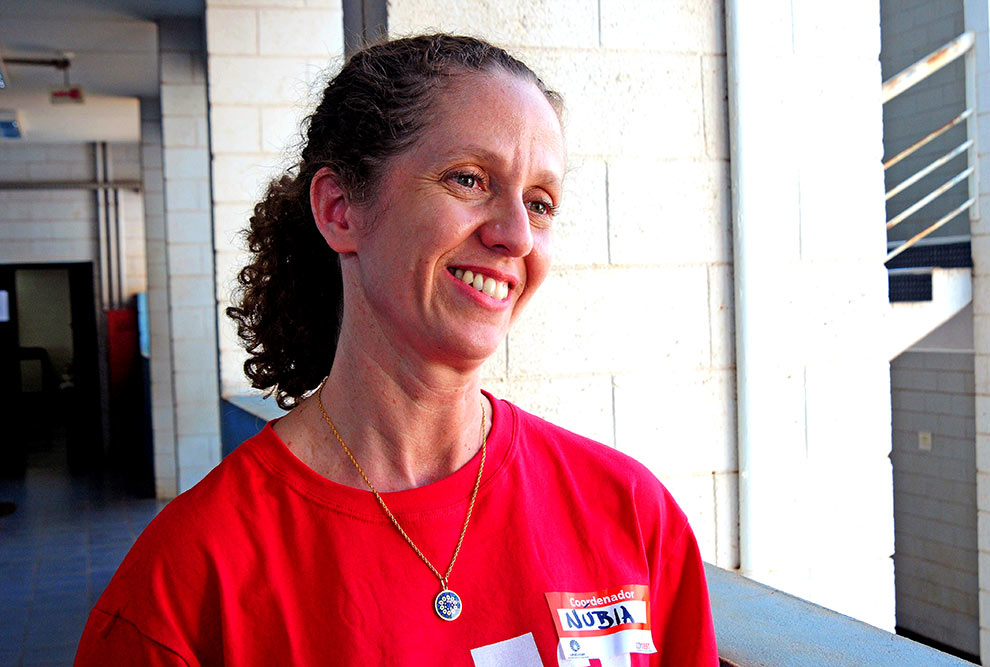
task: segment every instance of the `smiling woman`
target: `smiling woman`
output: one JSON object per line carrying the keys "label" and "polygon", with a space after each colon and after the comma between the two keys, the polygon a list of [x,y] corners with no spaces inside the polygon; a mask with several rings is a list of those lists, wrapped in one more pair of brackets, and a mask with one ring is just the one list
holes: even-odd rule
{"label": "smiling woman", "polygon": [[502,664],[705,665],[717,664],[704,576],[694,536],[684,516],[659,482],[632,458],[547,423],[481,390],[480,370],[548,273],[553,219],[561,198],[565,159],[558,99],[529,68],[497,47],[466,36],[433,35],[385,42],[356,53],[328,86],[310,122],[300,165],[271,186],[252,218],[248,240],[255,259],[240,273],[241,303],[230,310],[251,356],[244,369],[256,387],[271,391],[291,412],[242,445],[201,483],[172,502],[142,535],[93,611],[77,656],[77,664]]}

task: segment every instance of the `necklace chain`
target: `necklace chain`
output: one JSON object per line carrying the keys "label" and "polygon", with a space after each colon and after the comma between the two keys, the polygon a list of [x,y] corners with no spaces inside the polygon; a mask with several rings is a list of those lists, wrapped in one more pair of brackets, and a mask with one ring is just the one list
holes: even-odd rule
{"label": "necklace chain", "polygon": [[454,553],[445,574],[441,575],[437,569],[417,546],[401,526],[396,518],[390,510],[382,497],[365,473],[342,438],[322,403],[321,393],[327,379],[325,379],[317,392],[317,400],[322,415],[337,440],[352,463],[367,485],[391,522],[408,544],[438,578],[444,590],[448,589],[448,581],[460,550],[470,521],[480,485],[486,454],[486,447],[487,437],[485,433],[486,414],[484,402],[481,403],[482,412],[481,427],[481,459],[470,502]]}

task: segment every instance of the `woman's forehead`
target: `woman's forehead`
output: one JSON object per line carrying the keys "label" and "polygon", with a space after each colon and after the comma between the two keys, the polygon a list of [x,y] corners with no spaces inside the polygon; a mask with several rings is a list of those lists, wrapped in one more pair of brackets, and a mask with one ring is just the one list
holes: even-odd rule
{"label": "woman's forehead", "polygon": [[563,140],[560,122],[555,110],[534,82],[503,72],[463,74],[453,77],[435,97],[429,118],[418,143],[423,150],[434,151],[438,157],[461,153],[491,160],[506,159],[516,161],[523,157],[548,163],[542,168],[558,172],[558,178],[563,175]]}

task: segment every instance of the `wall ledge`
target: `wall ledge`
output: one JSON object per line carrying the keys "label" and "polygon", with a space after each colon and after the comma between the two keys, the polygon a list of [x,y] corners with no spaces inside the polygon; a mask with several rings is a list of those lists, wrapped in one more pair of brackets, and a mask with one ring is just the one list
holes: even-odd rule
{"label": "wall ledge", "polygon": [[727,666],[772,665],[802,666],[923,665],[930,667],[972,665],[965,661],[927,646],[888,632],[712,565],[705,564],[721,662]]}

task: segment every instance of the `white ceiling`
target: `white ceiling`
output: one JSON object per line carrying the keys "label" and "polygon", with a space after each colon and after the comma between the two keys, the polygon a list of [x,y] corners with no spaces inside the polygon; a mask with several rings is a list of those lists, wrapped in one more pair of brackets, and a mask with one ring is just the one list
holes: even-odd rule
{"label": "white ceiling", "polygon": [[0,58],[54,59],[70,53],[71,66],[68,71],[71,84],[82,86],[86,96],[85,103],[52,105],[49,100],[49,87],[63,84],[63,72],[51,67],[5,64],[8,87],[0,91],[0,110],[16,110],[22,125],[23,142],[136,141],[140,138],[138,97],[158,97],[158,53],[156,19],[172,17],[195,17],[203,14],[203,0],[3,0],[0,4]]}

